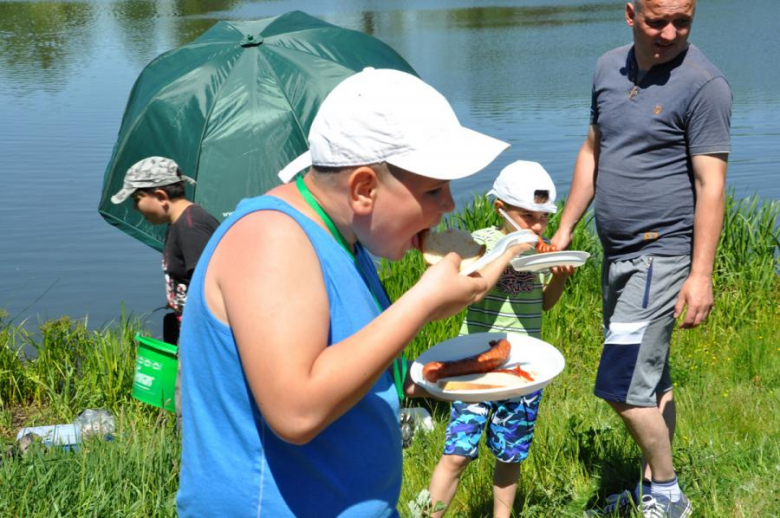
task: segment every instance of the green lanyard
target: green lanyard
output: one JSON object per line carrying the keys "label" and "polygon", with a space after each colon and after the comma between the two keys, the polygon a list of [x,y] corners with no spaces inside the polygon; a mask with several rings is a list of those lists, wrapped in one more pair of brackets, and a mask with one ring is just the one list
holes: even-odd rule
{"label": "green lanyard", "polygon": [[[303,177],[299,175],[296,181],[296,186],[303,198],[307,203],[321,218],[330,232],[339,244],[350,256],[353,260],[358,272],[366,285],[381,313],[383,309],[369,283],[368,278],[364,273],[355,254],[350,249],[345,239],[329,216],[322,208],[303,181]],[[403,382],[407,373],[407,363],[403,352],[400,357],[393,361],[393,375],[396,390],[400,401],[404,401],[403,386]]]}

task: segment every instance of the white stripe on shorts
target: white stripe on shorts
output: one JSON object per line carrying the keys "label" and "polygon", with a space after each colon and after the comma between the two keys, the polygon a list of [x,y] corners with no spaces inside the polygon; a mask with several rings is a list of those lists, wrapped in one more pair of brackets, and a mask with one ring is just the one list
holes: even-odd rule
{"label": "white stripe on shorts", "polygon": [[645,332],[650,322],[645,320],[644,322],[628,323],[621,323],[611,322],[607,331],[606,330],[605,344],[624,345],[641,344]]}

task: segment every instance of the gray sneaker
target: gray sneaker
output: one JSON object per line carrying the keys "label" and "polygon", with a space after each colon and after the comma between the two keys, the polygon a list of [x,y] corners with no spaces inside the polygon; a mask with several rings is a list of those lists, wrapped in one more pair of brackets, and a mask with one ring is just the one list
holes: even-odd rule
{"label": "gray sneaker", "polygon": [[685,518],[690,516],[692,512],[692,507],[687,497],[683,494],[678,502],[673,502],[665,496],[657,494],[648,494],[643,496],[640,505],[640,510],[644,518]]}
{"label": "gray sneaker", "polygon": [[648,495],[651,494],[651,483],[643,480],[640,480],[634,490],[634,502],[638,505],[644,495]]}

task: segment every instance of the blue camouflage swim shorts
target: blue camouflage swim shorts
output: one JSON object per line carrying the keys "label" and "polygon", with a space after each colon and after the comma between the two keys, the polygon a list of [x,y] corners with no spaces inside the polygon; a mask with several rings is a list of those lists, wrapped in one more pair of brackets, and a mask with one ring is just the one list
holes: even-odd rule
{"label": "blue camouflage swim shorts", "polygon": [[499,461],[507,463],[520,463],[526,459],[532,441],[534,428],[543,391],[538,391],[521,398],[504,401],[473,403],[453,402],[451,412],[451,417],[446,431],[444,450],[444,455],[458,455],[473,459],[477,458],[479,441],[488,422],[487,446]]}

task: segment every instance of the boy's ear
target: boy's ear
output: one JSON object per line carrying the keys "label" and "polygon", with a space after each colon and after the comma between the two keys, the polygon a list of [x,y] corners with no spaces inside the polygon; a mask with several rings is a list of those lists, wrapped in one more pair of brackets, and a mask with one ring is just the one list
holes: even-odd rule
{"label": "boy's ear", "polygon": [[161,189],[154,189],[156,190],[152,193],[158,200],[162,202],[165,201],[170,201],[168,194],[165,190]]}
{"label": "boy's ear", "polygon": [[367,215],[372,211],[378,185],[378,179],[377,174],[372,168],[365,166],[360,166],[351,172],[348,179],[349,197],[349,203],[354,213],[358,215]]}
{"label": "boy's ear", "polygon": [[497,213],[499,209],[506,209],[506,207],[503,201],[497,198],[496,198],[494,202],[494,209],[495,209]]}

